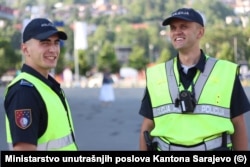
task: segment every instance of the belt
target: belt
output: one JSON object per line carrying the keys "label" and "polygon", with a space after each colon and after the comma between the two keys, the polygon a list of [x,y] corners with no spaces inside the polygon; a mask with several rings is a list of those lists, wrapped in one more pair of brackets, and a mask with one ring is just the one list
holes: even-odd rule
{"label": "belt", "polygon": [[[216,138],[206,141],[205,141],[198,145],[192,146],[183,146],[172,144],[164,143],[166,142],[162,141],[159,137],[154,137],[153,142],[157,142],[157,145],[160,150],[165,151],[200,151],[213,150],[217,148],[222,147],[222,136]],[[231,144],[231,140],[230,135],[227,135],[227,144]]]}

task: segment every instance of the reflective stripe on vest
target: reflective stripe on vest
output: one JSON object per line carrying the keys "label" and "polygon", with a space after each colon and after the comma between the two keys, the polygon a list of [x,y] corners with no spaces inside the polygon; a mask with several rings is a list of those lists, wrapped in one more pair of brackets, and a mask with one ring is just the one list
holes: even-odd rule
{"label": "reflective stripe on vest", "polygon": [[[37,145],[37,150],[51,150],[60,149],[67,146],[71,144],[74,144],[73,140],[71,135],[67,135],[69,136],[65,136],[59,139],[53,140],[48,141],[50,142],[44,143]],[[12,143],[9,143],[9,149],[12,150],[13,150],[13,146]]]}
{"label": "reflective stripe on vest", "polygon": [[[209,105],[196,105],[194,112],[191,113],[194,114],[205,114],[217,116],[226,118],[230,118],[230,111],[229,109],[217,106]],[[181,114],[182,112],[180,108],[176,108],[174,104],[168,104],[158,107],[154,107],[153,110],[154,116],[156,117],[167,114],[174,113],[179,113]]]}
{"label": "reflective stripe on vest", "polygon": [[[205,141],[201,144],[196,146],[190,147],[180,146],[168,144],[163,141],[158,137],[154,137],[153,142],[157,142],[157,145],[160,150],[165,151],[201,151],[212,150],[218,148],[222,146],[222,136],[215,138],[211,140]],[[227,144],[231,144],[231,140],[230,135],[227,135]]]}

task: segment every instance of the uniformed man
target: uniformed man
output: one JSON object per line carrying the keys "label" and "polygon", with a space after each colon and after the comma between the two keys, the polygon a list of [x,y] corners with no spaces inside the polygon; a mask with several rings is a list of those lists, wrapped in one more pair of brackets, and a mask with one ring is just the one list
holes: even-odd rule
{"label": "uniformed man", "polygon": [[[172,13],[172,15],[163,21],[163,26],[170,25],[170,36],[173,46],[178,52],[176,57],[167,62],[148,68],[146,72],[147,84],[144,96],[139,113],[144,117],[141,127],[140,138],[140,150],[157,150],[176,151],[180,150],[184,151],[195,150],[201,151],[210,150],[248,150],[248,143],[246,126],[243,114],[250,110],[250,105],[239,79],[239,70],[237,64],[228,61],[215,59],[205,54],[199,47],[199,41],[203,36],[205,31],[203,19],[200,13],[190,8],[182,8]],[[148,136],[146,132],[151,133]]]}
{"label": "uniformed man", "polygon": [[70,109],[64,93],[59,84],[50,74],[50,70],[56,67],[60,52],[60,40],[66,40],[67,36],[66,33],[57,30],[55,26],[48,19],[42,18],[37,18],[30,21],[25,28],[23,34],[23,39],[21,47],[25,61],[22,67],[21,72],[6,88],[4,105],[6,113],[6,124],[7,140],[10,150],[77,150],[77,146],[75,140],[74,129]]}

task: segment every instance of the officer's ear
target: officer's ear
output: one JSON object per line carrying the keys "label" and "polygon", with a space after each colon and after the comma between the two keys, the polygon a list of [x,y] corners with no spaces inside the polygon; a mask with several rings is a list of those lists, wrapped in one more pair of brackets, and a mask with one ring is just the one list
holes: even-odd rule
{"label": "officer's ear", "polygon": [[199,29],[198,33],[197,38],[200,39],[204,36],[205,30],[205,28],[200,25],[198,25],[198,31]]}
{"label": "officer's ear", "polygon": [[28,48],[28,43],[22,43],[21,46],[21,50],[24,56],[29,55]]}

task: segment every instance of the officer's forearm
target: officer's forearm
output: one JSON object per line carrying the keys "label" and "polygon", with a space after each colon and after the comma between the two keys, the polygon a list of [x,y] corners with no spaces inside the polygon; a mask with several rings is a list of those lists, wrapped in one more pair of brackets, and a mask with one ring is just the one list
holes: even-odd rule
{"label": "officer's forearm", "polygon": [[153,120],[149,119],[145,117],[144,118],[141,126],[140,135],[139,149],[142,151],[144,150],[144,151],[148,150],[147,147],[147,146],[145,139],[144,133],[145,131],[152,132],[150,131],[154,128],[154,124]]}
{"label": "officer's forearm", "polygon": [[27,143],[23,143],[19,142],[21,143],[16,143],[13,148],[14,151],[36,151],[37,149],[36,145],[31,144]]}
{"label": "officer's forearm", "polygon": [[147,151],[147,147],[146,142],[144,138],[144,134],[142,132],[140,135],[139,149],[141,151]]}
{"label": "officer's forearm", "polygon": [[233,150],[237,151],[241,151],[248,150],[248,141],[246,125],[243,113],[242,115],[236,117],[232,119],[233,125],[234,123],[235,132],[232,136]]}

